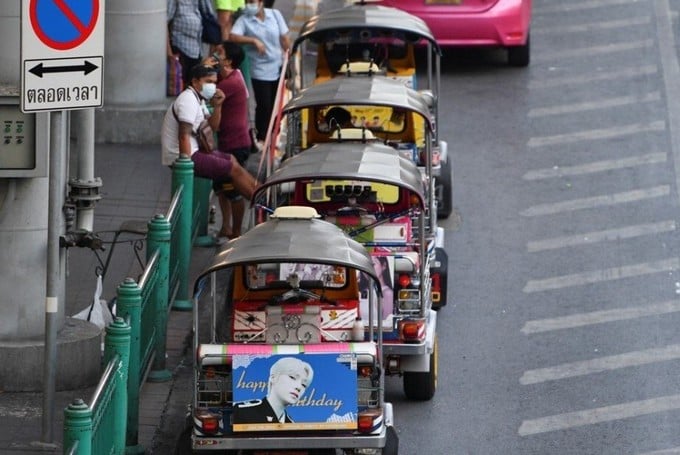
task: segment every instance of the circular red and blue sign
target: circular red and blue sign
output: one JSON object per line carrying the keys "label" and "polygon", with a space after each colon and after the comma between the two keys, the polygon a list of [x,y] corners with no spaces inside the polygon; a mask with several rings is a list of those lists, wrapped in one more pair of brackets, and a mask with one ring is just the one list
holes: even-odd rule
{"label": "circular red and blue sign", "polygon": [[69,50],[77,47],[86,41],[96,27],[99,15],[99,0],[30,0],[29,10],[31,25],[39,40],[51,48],[58,50]]}

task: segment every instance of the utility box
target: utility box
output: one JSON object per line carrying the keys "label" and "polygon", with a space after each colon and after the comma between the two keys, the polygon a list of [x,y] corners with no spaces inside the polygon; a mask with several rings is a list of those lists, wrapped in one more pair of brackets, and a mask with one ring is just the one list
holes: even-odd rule
{"label": "utility box", "polygon": [[49,139],[49,113],[23,113],[20,108],[19,88],[0,84],[0,178],[24,178],[47,177],[47,154]]}

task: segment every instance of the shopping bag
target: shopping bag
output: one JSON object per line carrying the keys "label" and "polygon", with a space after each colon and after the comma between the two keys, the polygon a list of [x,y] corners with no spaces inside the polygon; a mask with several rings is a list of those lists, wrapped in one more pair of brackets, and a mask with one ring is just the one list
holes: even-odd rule
{"label": "shopping bag", "polygon": [[180,62],[178,57],[169,57],[167,63],[167,96],[171,96],[173,97],[179,95],[183,91],[184,87],[182,75],[182,66]]}

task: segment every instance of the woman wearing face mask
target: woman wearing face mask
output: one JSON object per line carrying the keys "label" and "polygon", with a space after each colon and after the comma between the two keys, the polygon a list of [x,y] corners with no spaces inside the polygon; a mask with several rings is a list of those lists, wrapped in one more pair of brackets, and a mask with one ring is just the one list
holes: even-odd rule
{"label": "woman wearing face mask", "polygon": [[255,124],[257,132],[257,138],[260,142],[265,139],[274,105],[284,54],[290,47],[289,30],[281,13],[277,10],[264,7],[262,0],[246,0],[244,11],[234,24],[231,31],[230,40],[240,44],[246,44],[245,48],[250,64],[251,81],[256,103],[255,116]]}
{"label": "woman wearing face mask", "polygon": [[[199,125],[206,118],[215,132],[219,129],[221,114],[221,106],[225,97],[224,93],[216,88],[217,78],[217,69],[207,65],[200,64],[191,69],[191,83],[168,108],[164,118],[161,137],[162,149],[162,163],[170,167],[180,155],[190,158],[194,164],[194,175],[208,179],[222,181],[231,179],[236,190],[244,196],[250,199],[257,184],[254,178],[229,154],[217,150],[211,151],[202,150],[199,154],[199,144],[196,137]],[[205,102],[210,103],[214,109],[211,116]]]}

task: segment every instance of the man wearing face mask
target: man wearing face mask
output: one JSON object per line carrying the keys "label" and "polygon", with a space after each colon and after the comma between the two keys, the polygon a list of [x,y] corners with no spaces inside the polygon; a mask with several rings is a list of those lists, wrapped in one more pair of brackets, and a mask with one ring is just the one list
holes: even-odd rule
{"label": "man wearing face mask", "polygon": [[[163,122],[161,138],[162,150],[162,163],[170,167],[180,155],[190,158],[194,164],[194,175],[208,179],[222,181],[231,179],[236,190],[244,196],[250,199],[257,185],[256,180],[230,155],[217,150],[211,151],[199,150],[197,135],[199,125],[206,117],[214,131],[218,131],[221,117],[221,105],[225,97],[224,93],[216,88],[217,76],[217,69],[207,65],[199,64],[191,69],[191,84],[180,94],[167,110]],[[209,101],[213,108],[212,116],[205,102]]]}
{"label": "man wearing face mask", "polygon": [[290,47],[289,30],[281,13],[277,10],[264,7],[262,0],[246,0],[244,12],[233,25],[230,36],[230,40],[240,44],[244,44],[250,65],[251,82],[255,99],[255,124],[257,132],[257,139],[262,142],[265,138],[274,106],[279,79],[283,62],[283,55]]}

